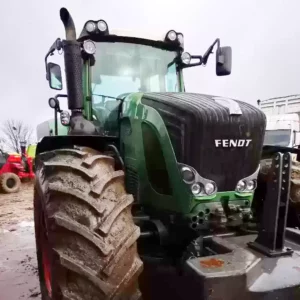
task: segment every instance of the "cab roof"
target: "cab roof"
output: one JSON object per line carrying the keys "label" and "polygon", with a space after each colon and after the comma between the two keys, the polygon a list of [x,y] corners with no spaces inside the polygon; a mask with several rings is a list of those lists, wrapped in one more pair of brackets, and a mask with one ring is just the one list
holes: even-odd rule
{"label": "cab roof", "polygon": [[[87,32],[86,28],[86,24],[89,22],[97,23],[98,21],[91,20],[86,22],[84,26],[78,39],[81,42],[85,40],[90,39],[96,42],[125,42],[132,43],[149,45],[153,46],[160,47],[170,50],[183,50],[183,43],[179,42],[178,36],[181,35],[183,40],[183,34],[174,30],[170,30],[164,34],[148,33],[137,30],[110,29],[108,25],[107,31],[101,32],[96,29],[94,33]],[[175,41],[168,40],[167,36],[170,31],[174,31],[176,33],[177,37]]]}

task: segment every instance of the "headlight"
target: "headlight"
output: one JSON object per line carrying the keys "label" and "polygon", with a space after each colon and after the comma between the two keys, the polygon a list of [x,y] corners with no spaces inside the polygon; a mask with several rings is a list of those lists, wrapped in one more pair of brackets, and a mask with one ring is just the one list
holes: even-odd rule
{"label": "headlight", "polygon": [[207,196],[211,196],[217,193],[217,184],[212,180],[207,179],[200,176],[196,170],[192,167],[181,163],[178,163],[179,170],[181,174],[184,183],[187,184],[189,189],[194,196],[199,196],[203,197]]}
{"label": "headlight", "polygon": [[210,182],[208,183],[206,183],[204,187],[205,193],[208,195],[212,195],[215,191],[216,189],[214,184]]}
{"label": "headlight", "polygon": [[236,191],[239,192],[244,192],[247,186],[246,187],[246,182],[242,180],[240,180],[237,185],[236,187]]}
{"label": "headlight", "polygon": [[49,106],[53,109],[56,109],[57,108],[58,100],[54,98],[50,98],[48,102]]}
{"label": "headlight", "polygon": [[177,35],[175,31],[174,30],[170,30],[167,35],[168,39],[171,41],[175,41],[177,39]]}
{"label": "headlight", "polygon": [[256,181],[255,180],[251,180],[247,182],[247,190],[251,191],[255,190],[256,186]]}
{"label": "headlight", "polygon": [[86,23],[85,28],[87,32],[91,33],[95,31],[96,29],[96,24],[94,22],[90,21]]}
{"label": "headlight", "polygon": [[236,191],[240,193],[251,192],[252,192],[256,189],[257,185],[257,184],[256,180],[240,180],[237,185],[236,187]]}
{"label": "headlight", "polygon": [[236,192],[241,193],[252,193],[257,187],[257,179],[260,168],[260,166],[259,164],[255,172],[249,176],[241,179],[237,184],[236,187]]}
{"label": "headlight", "polygon": [[107,26],[108,27],[106,22],[102,20],[100,20],[99,22],[98,20],[97,26],[100,31],[103,32],[107,30]]}
{"label": "headlight", "polygon": [[187,52],[183,52],[181,56],[181,59],[182,63],[186,64],[186,65],[190,64],[191,59],[191,55]]}
{"label": "headlight", "polygon": [[177,36],[179,42],[182,47],[184,44],[184,39],[183,34],[179,33]]}
{"label": "headlight", "polygon": [[60,115],[61,124],[64,126],[68,126],[70,122],[70,115],[68,111],[62,111]]}
{"label": "headlight", "polygon": [[181,171],[183,179],[186,183],[193,183],[195,179],[195,175],[193,171],[190,168],[186,167],[182,167]]}
{"label": "headlight", "polygon": [[90,40],[85,40],[83,44],[83,49],[84,47],[85,52],[92,55],[93,54],[96,52],[96,47],[94,42]]}
{"label": "headlight", "polygon": [[201,185],[197,183],[196,183],[191,186],[191,190],[193,194],[194,196],[195,194],[195,196],[200,194],[202,190]]}

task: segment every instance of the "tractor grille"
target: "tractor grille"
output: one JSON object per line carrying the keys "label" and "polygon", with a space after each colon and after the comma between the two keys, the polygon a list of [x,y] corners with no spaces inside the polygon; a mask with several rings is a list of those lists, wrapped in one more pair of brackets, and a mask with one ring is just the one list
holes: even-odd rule
{"label": "tractor grille", "polygon": [[[265,124],[265,115],[258,109],[244,102],[237,101],[242,112],[242,115],[230,115],[228,108],[216,102],[212,96],[188,93],[150,93],[143,96],[142,103],[156,109],[161,116],[167,128],[176,157],[178,162],[186,164],[195,168],[201,176],[215,181],[219,191],[227,191],[234,190],[239,180],[254,173],[259,165],[264,136]],[[216,147],[215,140],[240,140],[250,139],[251,141],[248,147]]]}

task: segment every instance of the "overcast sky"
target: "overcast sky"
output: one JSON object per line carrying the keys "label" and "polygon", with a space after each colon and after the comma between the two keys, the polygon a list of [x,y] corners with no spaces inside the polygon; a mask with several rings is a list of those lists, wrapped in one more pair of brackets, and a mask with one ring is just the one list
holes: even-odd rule
{"label": "overcast sky", "polygon": [[53,112],[48,107],[48,98],[56,93],[48,87],[48,83],[45,79],[44,55],[57,37],[64,38],[64,29],[59,17],[59,10],[63,5],[72,13],[78,34],[87,19],[105,19],[110,28],[122,28],[130,31],[138,28],[146,33],[152,31],[164,35],[170,28],[183,32],[185,39],[185,50],[193,54],[203,54],[216,37],[220,37],[222,46],[231,46],[233,50],[233,62],[232,75],[225,77],[216,77],[214,59],[210,60],[206,68],[198,67],[184,71],[187,91],[198,92],[230,97],[256,104],[258,98],[262,99],[300,93],[300,23],[299,18],[300,0],[282,0],[186,0],[182,1],[166,0],[117,0],[53,0],[49,1],[31,0],[16,0],[14,1],[2,1],[0,11],[1,45],[0,51],[1,63],[1,96],[0,121],[11,117],[21,119],[33,126],[52,116]]}

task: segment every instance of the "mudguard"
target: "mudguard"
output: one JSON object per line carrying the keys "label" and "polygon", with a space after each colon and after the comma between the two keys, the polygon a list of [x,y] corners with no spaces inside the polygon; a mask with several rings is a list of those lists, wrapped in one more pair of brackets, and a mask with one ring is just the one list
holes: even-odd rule
{"label": "mudguard", "polygon": [[106,136],[107,137],[97,136],[87,136],[67,135],[65,136],[47,136],[43,137],[41,141],[37,144],[36,153],[36,157],[40,153],[57,149],[68,148],[72,148],[76,145],[92,148],[96,150],[103,151],[109,144],[117,146],[118,142],[118,138]]}

